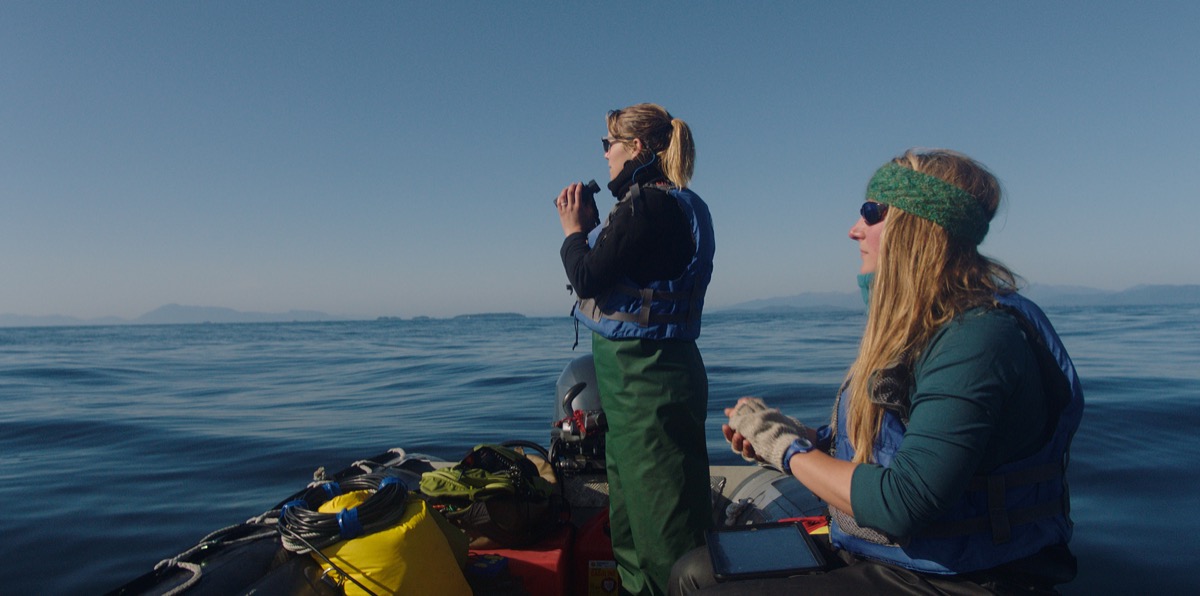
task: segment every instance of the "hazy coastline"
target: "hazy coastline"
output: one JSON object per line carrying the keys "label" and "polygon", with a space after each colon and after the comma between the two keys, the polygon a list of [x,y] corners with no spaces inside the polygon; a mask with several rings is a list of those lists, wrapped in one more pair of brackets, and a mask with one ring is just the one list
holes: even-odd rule
{"label": "hazy coastline", "polygon": [[[80,326],[89,325],[148,325],[345,321],[360,320],[425,320],[471,318],[509,318],[527,316],[519,313],[468,313],[445,317],[432,317],[424,315],[405,317],[391,315],[363,316],[339,315],[310,310],[291,310],[284,312],[248,312],[222,307],[168,304],[131,319],[105,317],[84,319],[65,315],[42,315],[0,314],[0,327]],[[1032,284],[1021,292],[1044,307],[1097,306],[1142,306],[1200,304],[1200,285],[1139,285],[1117,291],[1075,286]],[[853,310],[862,309],[862,298],[857,292],[807,292],[796,295],[752,300],[726,306],[709,306],[708,312],[818,310],[840,309]]]}

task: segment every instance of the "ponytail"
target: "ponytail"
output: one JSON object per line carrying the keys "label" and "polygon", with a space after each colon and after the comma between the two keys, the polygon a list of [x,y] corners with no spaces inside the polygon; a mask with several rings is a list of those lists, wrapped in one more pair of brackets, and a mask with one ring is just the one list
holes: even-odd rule
{"label": "ponytail", "polygon": [[681,188],[686,188],[693,174],[695,157],[695,148],[690,129],[684,121],[673,117],[670,122],[671,130],[670,141],[666,149],[658,153],[662,163],[663,171],[673,184]]}

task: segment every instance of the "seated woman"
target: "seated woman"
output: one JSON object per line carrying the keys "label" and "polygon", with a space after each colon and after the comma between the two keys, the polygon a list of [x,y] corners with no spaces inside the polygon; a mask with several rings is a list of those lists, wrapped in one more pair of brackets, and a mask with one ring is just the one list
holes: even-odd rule
{"label": "seated woman", "polygon": [[1072,531],[1065,477],[1068,448],[1082,413],[1083,397],[1074,367],[1054,329],[1038,307],[1014,292],[1015,275],[977,251],[1000,201],[999,182],[977,162],[953,151],[906,152],[878,170],[870,181],[860,218],[849,232],[863,256],[859,282],[868,303],[868,317],[858,355],[847,374],[829,425],[814,431],[756,398],[744,397],[724,412],[730,417],[723,430],[734,451],[789,472],[830,506],[830,541],[822,543],[830,568],[821,573],[783,578],[716,583],[707,551],[694,549],[676,564],[671,578],[671,593],[736,594],[791,593],[803,594],[922,593],[975,594],[1054,591],[1053,585],[1074,579],[1076,563],[1067,546]]}

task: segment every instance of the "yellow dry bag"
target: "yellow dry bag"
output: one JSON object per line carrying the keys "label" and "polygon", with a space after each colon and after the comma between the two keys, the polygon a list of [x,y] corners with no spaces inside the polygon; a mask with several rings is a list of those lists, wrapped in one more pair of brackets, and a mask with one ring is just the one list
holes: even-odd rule
{"label": "yellow dry bag", "polygon": [[[435,594],[451,596],[470,596],[472,592],[462,572],[458,558],[435,518],[438,514],[429,510],[425,502],[417,497],[406,502],[406,511],[398,523],[387,529],[349,540],[338,542],[321,550],[335,565],[376,594]],[[371,495],[372,491],[354,491],[331,499],[319,507],[319,512],[335,514],[345,509],[357,507]],[[343,587],[347,595],[367,594],[352,581],[344,581]],[[317,559],[333,579],[343,580],[340,573]]]}

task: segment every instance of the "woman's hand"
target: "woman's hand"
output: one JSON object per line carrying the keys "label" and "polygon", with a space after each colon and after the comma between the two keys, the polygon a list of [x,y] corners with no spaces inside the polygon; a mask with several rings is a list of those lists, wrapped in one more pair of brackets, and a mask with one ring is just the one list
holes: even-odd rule
{"label": "woman's hand", "polygon": [[778,409],[769,407],[759,398],[745,397],[740,399],[734,407],[726,410],[729,419],[728,426],[734,431],[733,436],[741,435],[743,439],[741,449],[744,458],[746,455],[746,442],[752,442],[752,449],[766,465],[783,470],[787,469],[787,463],[783,461],[785,453],[794,442],[802,439],[811,441],[809,429],[797,419],[785,415]]}
{"label": "woman's hand", "polygon": [[722,431],[726,439],[731,445],[732,451],[741,455],[743,459],[749,462],[758,462],[757,455],[749,441],[742,435],[733,430],[728,424],[722,424]]}
{"label": "woman's hand", "polygon": [[573,183],[562,190],[554,202],[559,215],[564,235],[569,236],[575,233],[585,233],[590,231],[599,217],[594,206],[594,202],[588,200],[584,193],[584,185],[580,183]]}
{"label": "woman's hand", "polygon": [[[728,423],[722,424],[722,431],[726,440],[730,443],[732,451],[742,456],[746,461],[753,462],[758,462],[757,454],[752,444],[747,440],[745,436],[734,430]],[[723,409],[727,417],[732,416],[737,406],[741,404],[745,401],[754,398],[744,397],[739,399],[735,406]]]}
{"label": "woman's hand", "polygon": [[[765,461],[774,468],[782,464],[789,468],[782,471],[795,477],[818,497],[827,503],[853,515],[850,493],[854,468],[861,464],[838,460],[818,450],[795,456],[785,464],[781,460],[788,446],[795,437],[803,437],[815,442],[816,434],[796,419],[783,415],[776,409],[768,407],[759,397],[741,397],[734,406],[723,411],[732,420],[722,426],[723,433],[733,450],[749,461]],[[761,443],[757,450],[741,429]],[[738,425],[746,426],[739,430]]]}

